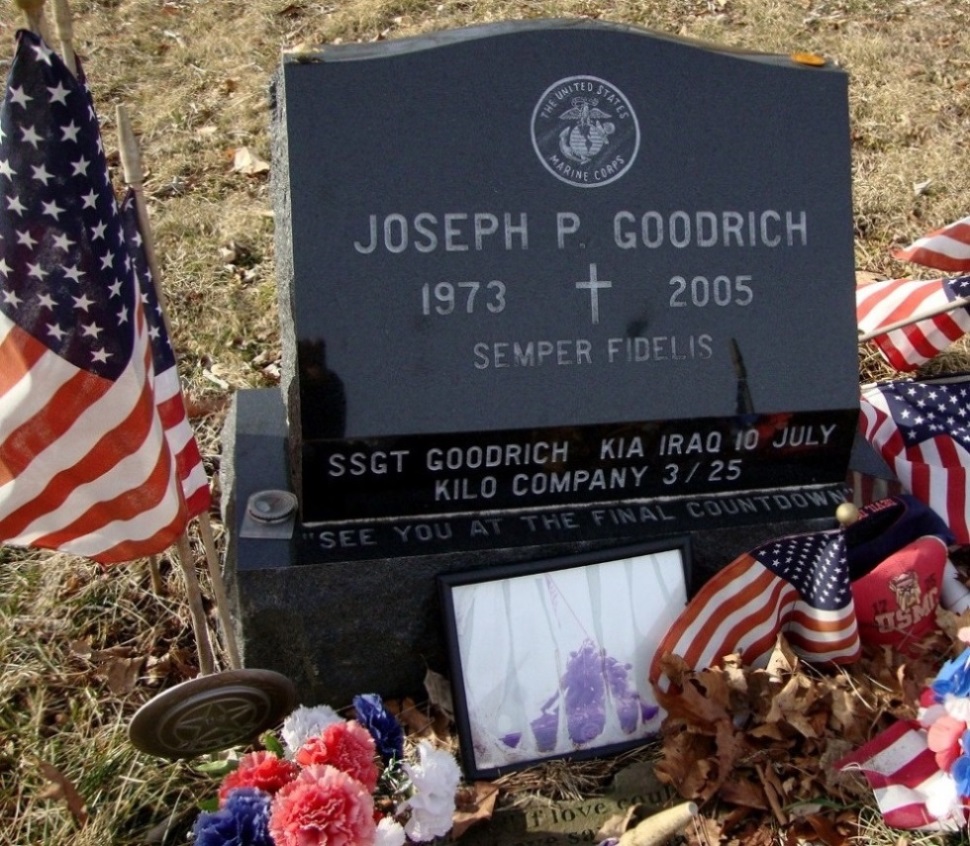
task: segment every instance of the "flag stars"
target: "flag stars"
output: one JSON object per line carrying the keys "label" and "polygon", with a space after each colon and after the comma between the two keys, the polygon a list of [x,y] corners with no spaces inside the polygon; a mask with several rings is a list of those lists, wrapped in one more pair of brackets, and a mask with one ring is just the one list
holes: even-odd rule
{"label": "flag stars", "polygon": [[92,351],[92,361],[96,363],[106,364],[108,359],[112,354],[102,349]]}
{"label": "flag stars", "polygon": [[21,136],[24,143],[31,144],[36,151],[39,144],[42,140],[42,136],[36,132],[33,126],[23,126],[21,129]]}
{"label": "flag stars", "polygon": [[82,156],[78,161],[70,163],[73,169],[72,176],[87,176],[87,171],[90,164],[89,160]]}
{"label": "flag stars", "polygon": [[0,257],[0,274],[6,276],[10,273],[12,269],[10,265],[6,261],[4,257]]}
{"label": "flag stars", "polygon": [[87,208],[96,209],[96,205],[98,197],[93,189],[81,197],[83,203],[82,210]]}
{"label": "flag stars", "polygon": [[28,275],[31,277],[41,281],[48,275],[47,271],[43,269],[40,262],[33,264],[28,262],[27,265]]}
{"label": "flag stars", "polygon": [[90,306],[94,304],[93,300],[88,299],[86,294],[82,294],[81,297],[72,297],[75,308],[87,312]]}
{"label": "flag stars", "polygon": [[91,237],[93,241],[102,240],[104,239],[106,228],[106,224],[103,222],[99,222],[96,226],[91,229]]}
{"label": "flag stars", "polygon": [[23,205],[18,196],[15,195],[7,198],[7,207],[9,211],[17,214],[22,215],[26,212],[27,208]]}
{"label": "flag stars", "polygon": [[46,187],[48,183],[53,177],[53,175],[47,171],[45,165],[31,167],[33,173],[32,177],[35,181],[39,181]]}
{"label": "flag stars", "polygon": [[0,175],[5,176],[10,180],[17,172],[12,169],[8,159],[0,159]]}
{"label": "flag stars", "polygon": [[27,103],[33,99],[25,93],[22,86],[15,87],[11,87],[8,92],[11,102],[25,109],[27,108]]}
{"label": "flag stars", "polygon": [[99,334],[103,331],[101,327],[97,325],[97,323],[92,321],[90,324],[82,324],[82,335],[85,337],[90,337],[97,339]]}
{"label": "flag stars", "polygon": [[56,221],[65,210],[57,205],[56,201],[42,202],[42,213],[49,215]]}
{"label": "flag stars", "polygon": [[121,310],[117,313],[118,323],[120,325],[127,323],[129,314],[127,306],[123,306]]}
{"label": "flag stars", "polygon": [[66,98],[70,92],[68,88],[64,87],[63,83],[59,81],[55,88],[47,87],[51,103],[59,103],[66,106]]}
{"label": "flag stars", "polygon": [[80,284],[80,278],[86,274],[76,266],[67,267],[63,268],[64,276],[74,282]]}
{"label": "flag stars", "polygon": [[76,243],[67,237],[66,233],[61,232],[53,237],[53,244],[55,248],[67,251]]}
{"label": "flag stars", "polygon": [[122,280],[118,279],[108,287],[109,293],[109,298],[120,297],[123,284]]}
{"label": "flag stars", "polygon": [[52,62],[51,58],[53,54],[49,47],[41,41],[40,43],[31,46],[31,48],[34,52],[37,59],[52,67]]}
{"label": "flag stars", "polygon": [[24,245],[31,249],[39,242],[34,238],[29,230],[25,230],[21,231],[19,230],[16,232],[18,244]]}
{"label": "flag stars", "polygon": [[52,297],[48,293],[38,294],[37,301],[38,299],[38,308],[54,309],[56,307],[56,303]]}
{"label": "flag stars", "polygon": [[2,294],[4,302],[16,309],[23,301],[13,290],[4,290]]}
{"label": "flag stars", "polygon": [[101,269],[106,270],[111,268],[114,262],[114,256],[110,253],[109,253],[101,257]]}
{"label": "flag stars", "polygon": [[59,344],[67,334],[67,332],[61,328],[57,323],[46,324],[47,334],[54,338]]}
{"label": "flag stars", "polygon": [[69,141],[73,143],[77,143],[79,133],[81,128],[72,120],[69,124],[61,128],[63,141]]}

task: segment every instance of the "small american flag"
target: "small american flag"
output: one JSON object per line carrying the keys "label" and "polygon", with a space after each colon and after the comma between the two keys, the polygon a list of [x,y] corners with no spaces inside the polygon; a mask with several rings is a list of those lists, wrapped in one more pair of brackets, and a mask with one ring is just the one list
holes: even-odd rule
{"label": "small american flag", "polygon": [[795,652],[811,662],[847,662],[858,658],[861,647],[852,597],[843,531],[837,530],[779,538],[739,557],[704,584],[662,640],[653,659],[649,679],[656,683],[662,674],[661,659],[668,654],[680,655],[692,669],[709,667],[725,655],[739,653],[745,664],[757,666],[766,663],[779,633],[784,633]]}
{"label": "small american flag", "polygon": [[[944,308],[958,300],[970,296],[970,275],[961,277],[926,280],[901,279],[879,281],[857,287],[857,317],[860,332],[866,335],[877,332],[883,327],[914,318],[921,314]],[[875,336],[872,340],[888,363],[898,371],[912,371],[935,356],[970,330],[970,307],[962,305]]]}
{"label": "small american flag", "polygon": [[153,355],[155,401],[176,466],[190,518],[208,510],[211,500],[208,476],[186,411],[174,352],[167,333],[162,308],[158,299],[139,224],[134,190],[129,189],[121,205],[121,216],[126,240],[141,290],[142,308],[145,314]]}
{"label": "small american flag", "polygon": [[968,498],[968,468],[970,464],[970,383],[963,378],[952,381],[904,381],[881,383],[862,390],[860,427],[863,434],[894,472],[903,488],[925,503],[945,520],[958,543],[970,543],[970,502]]}
{"label": "small american flag", "polygon": [[[837,762],[835,766],[841,770],[859,770],[864,773],[873,790],[876,801],[886,823],[891,827],[910,830],[957,831],[965,825],[965,813],[956,811],[945,800],[948,794],[955,796],[951,776],[941,770],[927,744],[926,732],[917,722],[898,721],[859,749]],[[930,809],[944,815],[939,819]]]}
{"label": "small american flag", "polygon": [[958,273],[970,270],[970,217],[966,217],[919,239],[909,246],[892,252],[894,258],[947,272]]}
{"label": "small american flag", "polygon": [[0,542],[62,550],[109,564],[159,552],[168,547],[186,527],[188,511],[154,394],[151,340],[139,288],[107,169],[94,108],[83,77],[76,79],[38,36],[21,31],[0,114]]}

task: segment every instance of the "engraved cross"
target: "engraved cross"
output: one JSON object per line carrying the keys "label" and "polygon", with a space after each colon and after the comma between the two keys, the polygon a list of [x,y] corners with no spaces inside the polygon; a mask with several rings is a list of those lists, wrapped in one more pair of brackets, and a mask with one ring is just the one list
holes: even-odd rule
{"label": "engraved cross", "polygon": [[590,279],[578,282],[574,285],[578,289],[587,289],[590,291],[591,303],[591,318],[593,324],[599,324],[599,302],[598,297],[599,289],[608,288],[612,287],[612,281],[600,280],[597,279],[597,267],[595,263],[590,263]]}

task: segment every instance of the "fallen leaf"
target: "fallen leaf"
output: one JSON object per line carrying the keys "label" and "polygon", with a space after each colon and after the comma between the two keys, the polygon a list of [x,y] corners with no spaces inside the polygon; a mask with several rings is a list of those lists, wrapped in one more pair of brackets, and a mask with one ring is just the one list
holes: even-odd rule
{"label": "fallen leaf", "polygon": [[913,190],[914,196],[918,197],[927,194],[929,188],[933,181],[931,178],[920,182],[913,183]]}
{"label": "fallen leaf", "polygon": [[430,703],[446,715],[450,722],[454,722],[454,709],[450,682],[442,675],[428,668],[424,678],[424,686],[429,698]]}
{"label": "fallen leaf", "polygon": [[461,791],[453,817],[452,838],[458,838],[470,827],[476,823],[491,819],[499,792],[496,785],[486,782],[475,782],[469,790]]}
{"label": "fallen leaf", "polygon": [[63,800],[78,826],[82,826],[89,820],[85,802],[73,783],[59,769],[44,761],[38,761],[37,765],[42,775],[52,783],[44,790],[38,794],[38,798],[58,800]]}
{"label": "fallen leaf", "polygon": [[257,175],[269,172],[270,168],[269,163],[259,157],[248,147],[241,147],[234,150],[233,161],[232,171],[247,175]]}

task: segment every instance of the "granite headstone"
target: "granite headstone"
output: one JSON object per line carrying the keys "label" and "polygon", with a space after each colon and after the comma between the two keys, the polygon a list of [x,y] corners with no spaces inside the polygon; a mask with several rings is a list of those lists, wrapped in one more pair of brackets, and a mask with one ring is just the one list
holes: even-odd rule
{"label": "granite headstone", "polygon": [[[228,435],[230,562],[247,663],[292,674],[307,698],[343,701],[366,687],[393,694],[417,685],[426,664],[443,669],[434,585],[435,575],[690,531],[698,570],[720,566],[748,545],[832,515],[841,498],[858,411],[847,76],[825,62],[715,48],[617,24],[572,20],[498,24],[367,45],[345,45],[286,55],[275,84],[273,174],[284,359],[283,397],[268,391],[240,394]],[[268,528],[246,512],[251,495],[269,488],[295,492],[300,508],[290,523]]]}

